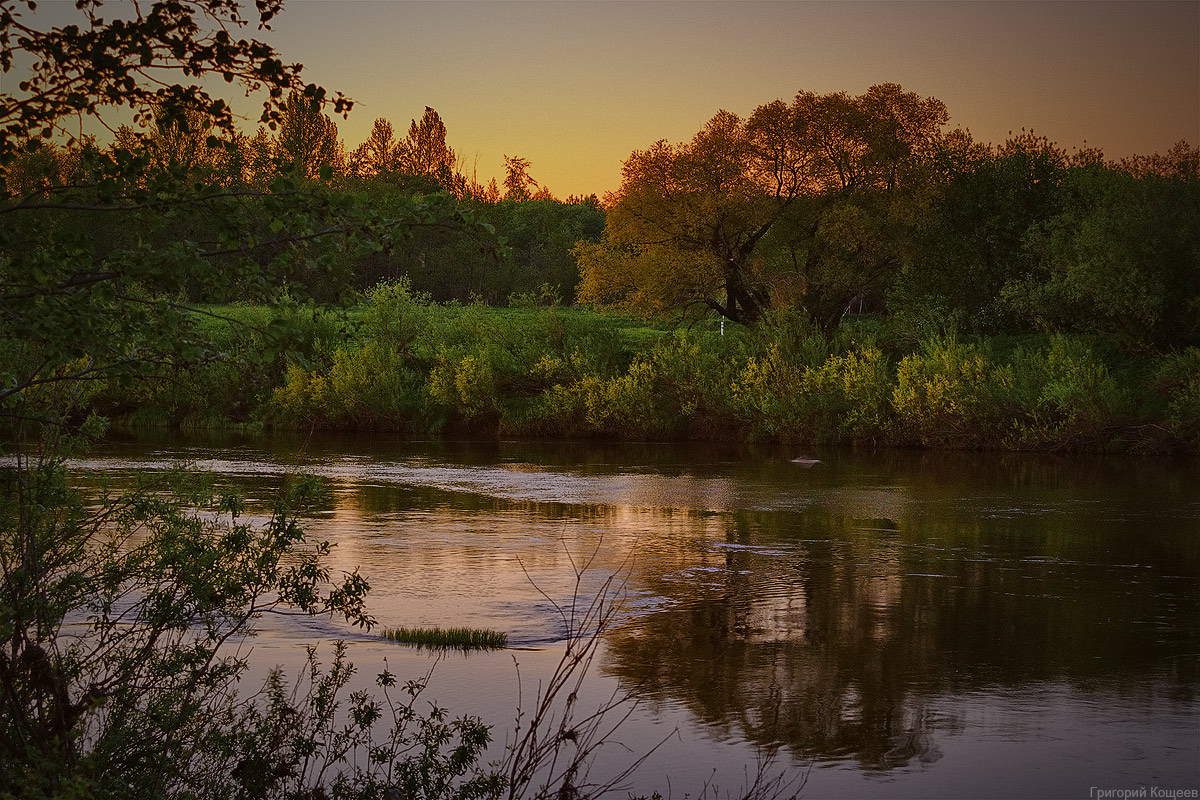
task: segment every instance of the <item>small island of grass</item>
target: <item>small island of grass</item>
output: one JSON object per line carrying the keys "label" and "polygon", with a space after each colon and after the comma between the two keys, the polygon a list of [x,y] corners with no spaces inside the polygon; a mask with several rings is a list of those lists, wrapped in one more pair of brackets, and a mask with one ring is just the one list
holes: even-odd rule
{"label": "small island of grass", "polygon": [[383,636],[395,642],[434,649],[484,650],[501,649],[507,646],[507,634],[485,629],[458,628],[442,629],[438,627],[428,628],[408,628],[400,627],[383,631]]}

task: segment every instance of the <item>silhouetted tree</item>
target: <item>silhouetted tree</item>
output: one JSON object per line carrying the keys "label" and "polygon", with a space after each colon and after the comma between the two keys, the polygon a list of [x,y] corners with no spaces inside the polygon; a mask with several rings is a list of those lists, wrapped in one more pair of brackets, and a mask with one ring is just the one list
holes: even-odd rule
{"label": "silhouetted tree", "polygon": [[355,149],[351,157],[351,164],[353,172],[360,177],[375,178],[393,175],[402,168],[402,148],[395,138],[391,123],[384,118],[375,119],[371,134],[365,142]]}
{"label": "silhouetted tree", "polygon": [[529,160],[518,156],[512,156],[504,155],[506,174],[503,184],[505,188],[505,199],[518,202],[531,199],[532,195],[530,188],[537,188],[539,184],[527,173],[531,164]]}
{"label": "silhouetted tree", "polygon": [[345,155],[343,146],[339,138],[336,124],[322,112],[318,99],[314,96],[292,91],[287,98],[279,124],[276,140],[277,155],[281,163],[285,164],[299,177],[309,179],[343,174],[345,170]]}
{"label": "silhouetted tree", "polygon": [[412,120],[408,134],[400,149],[401,159],[404,171],[410,175],[430,177],[444,188],[450,189],[454,186],[456,171],[456,156],[452,148],[448,147],[446,127],[439,115],[434,109],[427,107],[420,121]]}

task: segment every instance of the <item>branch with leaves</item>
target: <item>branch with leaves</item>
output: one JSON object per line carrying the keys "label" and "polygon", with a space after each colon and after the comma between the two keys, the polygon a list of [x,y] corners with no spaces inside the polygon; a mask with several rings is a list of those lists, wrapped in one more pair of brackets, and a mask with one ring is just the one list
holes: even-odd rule
{"label": "branch with leaves", "polygon": [[[241,86],[246,93],[267,92],[259,121],[274,129],[281,119],[287,94],[296,90],[322,104],[328,99],[337,114],[349,112],[353,102],[339,93],[329,99],[324,89],[301,79],[302,64],[287,64],[272,47],[254,38],[239,38],[234,34],[252,23],[240,0],[158,0],[147,11],[137,2],[106,3],[102,0],[77,0],[81,23],[43,31],[28,20],[38,6],[34,0],[0,0],[0,72],[5,74],[27,65],[29,75],[18,83],[19,95],[0,94],[0,158],[10,154],[19,142],[67,133],[65,121],[84,114],[102,120],[105,108],[133,108],[139,121],[149,121],[154,108],[166,109],[171,118],[187,121],[186,111],[199,112],[221,131],[234,132],[234,114],[227,102],[196,83],[185,83],[211,74]],[[271,21],[282,9],[284,0],[255,0],[254,20],[260,30],[269,30]]]}

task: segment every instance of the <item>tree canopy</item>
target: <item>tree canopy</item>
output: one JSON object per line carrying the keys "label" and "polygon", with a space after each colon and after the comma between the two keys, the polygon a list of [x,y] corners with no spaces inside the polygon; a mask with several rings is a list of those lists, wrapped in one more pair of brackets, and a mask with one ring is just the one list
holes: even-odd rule
{"label": "tree canopy", "polygon": [[[599,302],[615,302],[645,309],[706,307],[736,322],[753,323],[771,306],[772,293],[802,278],[798,270],[773,264],[760,256],[760,245],[779,221],[807,200],[895,190],[907,184],[912,161],[933,150],[948,115],[940,101],[905,92],[896,84],[882,84],[857,97],[800,92],[790,104],[778,100],[759,107],[746,119],[722,110],[689,142],[673,145],[663,140],[644,151],[635,151],[624,164],[620,190],[605,200],[610,209],[604,243],[579,250],[582,298]],[[669,265],[657,271],[651,264]]]}
{"label": "tree canopy", "polygon": [[1086,147],[1069,153],[1044,137],[1023,130],[997,146],[980,144],[965,130],[945,130],[950,116],[941,101],[882,83],[857,96],[800,91],[790,104],[779,100],[760,106],[747,118],[721,110],[687,143],[660,142],[632,153],[623,166],[621,187],[604,200],[609,212],[602,240],[577,245],[581,300],[654,314],[696,317],[711,314],[752,325],[772,306],[795,310],[831,332],[848,313],[888,314],[914,325],[977,333],[1070,332],[1107,335],[1129,348],[1194,343],[1200,262],[1200,167],[1194,146],[1182,141],[1165,154],[1106,161],[1101,151]]}
{"label": "tree canopy", "polygon": [[287,97],[279,123],[276,144],[278,158],[295,176],[309,180],[324,176],[327,181],[334,174],[340,175],[345,171],[346,163],[344,148],[338,135],[336,123],[322,112],[319,100],[315,97],[292,91]]}

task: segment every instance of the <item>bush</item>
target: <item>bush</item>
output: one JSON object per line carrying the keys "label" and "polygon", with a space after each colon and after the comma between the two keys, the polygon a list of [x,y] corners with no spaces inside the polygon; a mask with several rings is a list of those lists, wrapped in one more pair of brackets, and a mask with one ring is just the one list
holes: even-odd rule
{"label": "bush", "polygon": [[557,383],[545,390],[529,414],[526,424],[527,428],[565,435],[604,435],[635,439],[648,439],[670,436],[678,429],[680,422],[679,412],[664,402],[654,363],[637,357],[625,373],[609,378],[579,369],[579,360],[574,353],[568,363],[575,373],[568,381]]}
{"label": "bush", "polygon": [[254,618],[269,612],[337,613],[368,629],[373,621],[365,610],[366,581],[355,571],[332,583],[327,565],[329,544],[307,541],[295,515],[321,497],[323,487],[315,478],[297,477],[279,493],[274,514],[265,525],[253,526],[240,521],[240,498],[214,494],[202,475],[186,470],[153,477],[154,483],[118,497],[84,497],[70,486],[60,460],[24,460],[0,472],[0,622],[6,643],[0,669],[5,701],[0,704],[0,752],[4,752],[0,797],[161,797],[181,793],[201,760],[220,760],[220,779],[227,782],[241,753],[218,746],[229,739],[229,714],[239,708],[233,689],[246,667],[234,644],[250,633]]}
{"label": "bush", "polygon": [[1018,418],[1008,439],[1009,446],[1042,449],[1095,449],[1103,447],[1110,438],[1119,416],[1130,404],[1127,396],[1092,349],[1081,339],[1058,334],[1051,336],[1047,349],[1031,352],[1024,349],[1017,350],[1012,357],[1014,372],[1018,377],[1015,393],[1019,404]]}
{"label": "bush", "polygon": [[651,348],[648,358],[653,365],[659,392],[663,395],[661,402],[678,412],[680,426],[685,426],[691,435],[702,437],[718,435],[727,436],[739,426],[733,394],[733,387],[741,357],[739,352],[741,344],[732,336],[718,336],[709,332],[695,333],[680,331],[663,337]]}
{"label": "bush", "polygon": [[423,392],[424,381],[399,353],[382,344],[371,341],[356,349],[339,348],[334,351],[331,365],[325,371],[307,370],[293,363],[288,369],[284,384],[272,393],[271,407],[276,419],[309,424],[366,428],[413,428],[427,415],[427,405]]}
{"label": "bush", "polygon": [[[733,385],[733,395],[742,418],[749,428],[771,438],[804,442],[860,441],[886,438],[891,427],[890,400],[890,369],[886,358],[878,347],[852,344],[847,352],[829,356],[811,365],[793,363],[784,357],[778,344],[772,343],[763,355],[749,357]],[[813,341],[804,350],[811,356],[818,352]]]}
{"label": "bush", "polygon": [[770,343],[763,355],[749,357],[733,383],[732,392],[735,409],[752,435],[771,437],[794,436],[803,427],[797,389],[801,382],[801,369],[790,363],[784,358],[777,343]]}
{"label": "bush", "polygon": [[1200,348],[1189,347],[1180,351],[1166,355],[1156,365],[1153,377],[1155,389],[1166,400],[1165,425],[1169,432],[1193,450],[1200,449]]}
{"label": "bush", "polygon": [[431,314],[430,297],[426,294],[412,292],[410,283],[405,277],[396,281],[380,283],[367,293],[365,309],[362,314],[361,335],[405,356],[411,356],[416,342],[428,325]]}
{"label": "bush", "polygon": [[346,339],[346,325],[338,312],[286,302],[280,306],[240,305],[208,309],[190,319],[183,334],[197,342],[197,351],[186,362],[164,360],[154,367],[153,380],[124,381],[114,380],[92,384],[89,401],[92,408],[113,417],[128,417],[139,426],[192,426],[207,427],[254,422],[271,399],[275,388],[284,383],[290,365],[300,364],[311,371],[327,366],[335,349]]}
{"label": "bush", "polygon": [[902,441],[917,442],[926,446],[948,448],[980,447],[998,442],[1012,419],[1013,376],[1011,367],[998,367],[979,347],[952,339],[934,339],[919,352],[904,357],[898,365],[896,381],[891,400],[897,417],[898,435]]}
{"label": "bush", "polygon": [[443,349],[429,375],[428,390],[434,401],[468,420],[495,415],[498,410],[498,399],[495,379],[487,353],[469,354]]}
{"label": "bush", "polygon": [[852,440],[885,439],[893,425],[890,404],[891,389],[889,364],[879,347],[869,346],[852,350],[842,355],[832,357],[819,367],[806,369],[802,377],[801,392],[805,407],[804,415],[816,439],[839,437]]}

